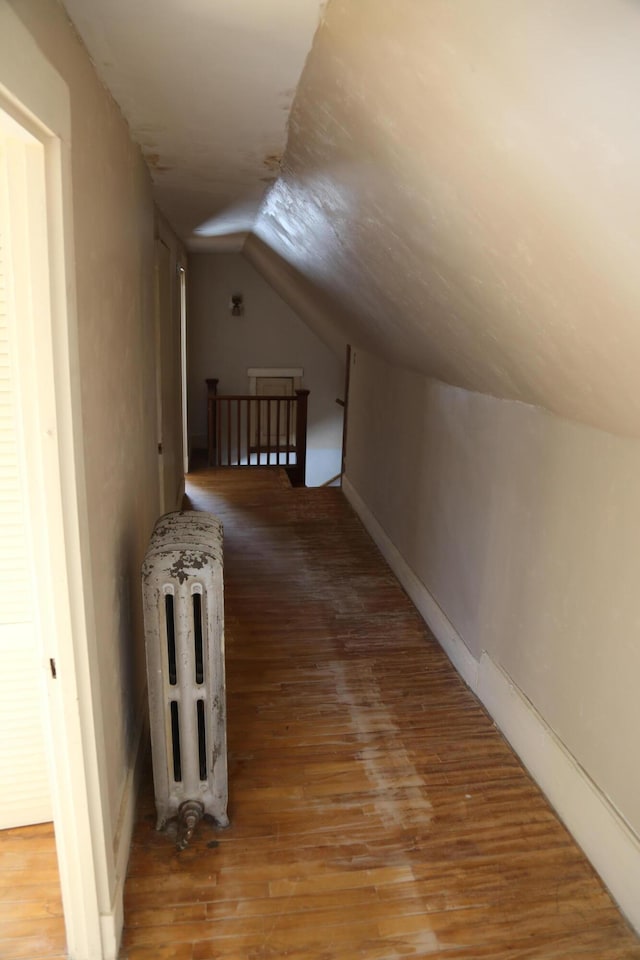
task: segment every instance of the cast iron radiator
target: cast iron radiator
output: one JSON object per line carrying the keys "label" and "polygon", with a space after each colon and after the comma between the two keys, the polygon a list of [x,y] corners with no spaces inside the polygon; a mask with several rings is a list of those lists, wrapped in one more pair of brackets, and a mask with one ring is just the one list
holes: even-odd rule
{"label": "cast iron radiator", "polygon": [[163,829],[169,820],[178,818],[178,847],[185,847],[199,819],[207,813],[221,826],[228,825],[227,808],[228,795],[226,729],[223,592],[223,525],[212,515],[201,512],[176,512],[163,515],[156,523],[142,567],[143,598],[154,787],[158,829]]}

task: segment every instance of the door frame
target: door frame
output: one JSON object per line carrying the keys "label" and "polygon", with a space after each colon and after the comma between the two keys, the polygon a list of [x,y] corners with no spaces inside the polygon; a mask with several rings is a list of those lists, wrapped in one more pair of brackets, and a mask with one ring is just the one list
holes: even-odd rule
{"label": "door frame", "polygon": [[[160,487],[161,513],[180,509],[183,500],[188,448],[186,440],[186,349],[187,329],[186,306],[186,259],[182,247],[161,214],[157,211],[154,243],[156,387],[158,456]],[[170,407],[165,403],[166,377],[175,378],[175,392]],[[168,453],[173,459],[177,485],[172,481],[168,490],[166,467]],[[168,255],[166,275],[161,276],[160,251],[161,245]],[[168,370],[166,357],[167,337],[173,345],[171,349],[172,367]],[[167,302],[163,304],[160,294],[163,279],[167,285]]]}
{"label": "door frame", "polygon": [[186,265],[179,260],[177,267],[180,303],[181,375],[182,428],[183,460],[183,473],[188,475],[190,457],[188,433],[188,399],[187,380],[188,374],[187,361],[187,278]]}
{"label": "door frame", "polygon": [[350,381],[352,357],[352,348],[350,344],[346,344],[345,369],[345,376],[344,397],[341,404],[343,408],[343,431],[342,442],[341,465],[341,479],[346,471],[347,443],[348,417]]}
{"label": "door frame", "polygon": [[[155,302],[154,306],[155,326],[156,414],[156,424],[159,484],[159,497],[160,515],[164,514],[167,509],[174,509],[167,507],[164,461],[165,455],[165,441],[164,430],[165,426],[163,396],[163,316],[162,312],[160,246],[162,245],[167,251],[170,264],[171,260],[171,249],[157,230],[154,242],[154,290]],[[171,312],[171,290],[168,308]],[[164,278],[170,283],[169,274]]]}
{"label": "door frame", "polygon": [[38,590],[39,621],[47,628],[40,631],[41,678],[46,688],[45,731],[49,749],[52,805],[69,956],[77,960],[98,960],[115,955],[118,930],[111,908],[106,794],[102,773],[106,768],[102,707],[93,675],[95,636],[89,557],[89,529],[81,426],[71,189],[71,114],[68,88],[9,5],[0,5],[0,105],[43,146],[39,170],[25,162],[30,209],[22,238],[29,252],[30,303],[15,304],[20,313],[17,359],[20,377],[19,398],[27,447],[27,501]]}

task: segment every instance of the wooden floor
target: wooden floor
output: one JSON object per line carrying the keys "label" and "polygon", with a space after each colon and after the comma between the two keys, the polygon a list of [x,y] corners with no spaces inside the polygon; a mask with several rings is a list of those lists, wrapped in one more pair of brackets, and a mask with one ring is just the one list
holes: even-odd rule
{"label": "wooden floor", "polygon": [[[255,473],[203,472],[190,476],[189,493],[194,508],[216,511],[224,520],[231,828],[218,832],[201,823],[190,848],[178,854],[166,836],[156,833],[150,777],[141,801],[126,886],[123,960],[393,960],[416,957],[467,960],[640,960],[640,946],[590,868],[480,706],[455,673],[337,490],[291,490],[275,470]],[[64,941],[51,828],[44,826],[0,834],[0,959],[61,958]]]}
{"label": "wooden floor", "polygon": [[151,789],[146,790],[136,831],[126,891],[123,959],[132,960],[262,960],[286,957],[290,960],[391,960],[414,957],[568,960],[640,958],[640,946],[589,866],[479,704],[458,677],[337,490],[289,489],[275,470],[249,473],[203,471],[190,477],[188,491],[193,508],[215,511],[224,521],[231,827],[223,832],[201,824],[192,846],[180,854],[155,830]]}
{"label": "wooden floor", "polygon": [[61,960],[66,957],[64,924],[54,836],[52,823],[0,831],[0,959],[5,960]]}

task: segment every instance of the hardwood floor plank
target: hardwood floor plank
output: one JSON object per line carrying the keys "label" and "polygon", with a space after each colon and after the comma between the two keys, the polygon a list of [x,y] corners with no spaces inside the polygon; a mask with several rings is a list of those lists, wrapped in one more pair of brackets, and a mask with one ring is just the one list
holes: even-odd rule
{"label": "hardwood floor plank", "polygon": [[0,831],[0,956],[5,960],[60,960],[65,954],[65,931],[53,828],[52,823],[44,823]]}
{"label": "hardwood floor plank", "polygon": [[193,945],[190,943],[171,943],[160,946],[156,945],[151,946],[133,947],[127,949],[120,955],[125,960],[193,960]]}
{"label": "hardwood floor plank", "polygon": [[60,895],[49,898],[42,893],[31,899],[23,901],[0,901],[0,932],[2,928],[2,924],[7,921],[27,920],[32,921],[62,917],[62,904]]}
{"label": "hardwood floor plank", "polygon": [[36,924],[31,923],[31,927],[15,938],[0,939],[0,956],[5,960],[50,960],[54,957],[65,956],[65,939],[57,927],[54,933],[40,932],[40,923]]}
{"label": "hardwood floor plank", "polygon": [[190,506],[219,514],[225,526],[225,610],[231,827],[221,832],[201,824],[188,850],[177,854],[167,837],[155,833],[151,784],[147,784],[136,829],[125,895],[125,931],[122,957],[128,960],[281,960],[396,960],[409,957],[479,960],[640,960],[640,945],[591,868],[481,706],[454,671],[338,490],[291,490],[276,469],[243,473],[200,471],[187,478]]}

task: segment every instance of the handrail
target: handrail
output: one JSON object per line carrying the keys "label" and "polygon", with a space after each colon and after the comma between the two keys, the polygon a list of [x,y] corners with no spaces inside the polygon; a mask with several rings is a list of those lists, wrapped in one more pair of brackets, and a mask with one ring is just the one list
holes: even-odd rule
{"label": "handrail", "polygon": [[[296,395],[267,395],[245,394],[216,394],[216,399],[220,400],[263,401],[271,400],[289,401],[296,402]],[[296,394],[300,392],[306,392],[304,391],[296,391]],[[306,391],[307,395],[310,391]]]}
{"label": "handrail", "polygon": [[208,459],[209,465],[239,468],[263,466],[282,466],[288,474],[292,485],[305,485],[306,474],[307,410],[308,390],[298,389],[294,395],[265,396],[250,394],[218,395],[217,390],[218,379],[207,379]]}

